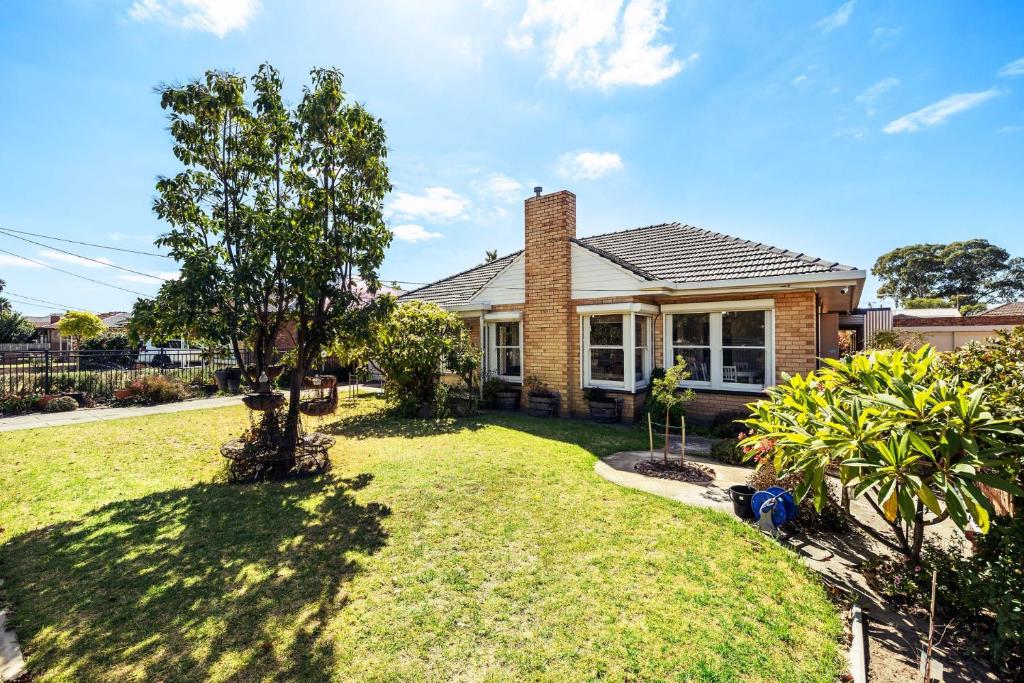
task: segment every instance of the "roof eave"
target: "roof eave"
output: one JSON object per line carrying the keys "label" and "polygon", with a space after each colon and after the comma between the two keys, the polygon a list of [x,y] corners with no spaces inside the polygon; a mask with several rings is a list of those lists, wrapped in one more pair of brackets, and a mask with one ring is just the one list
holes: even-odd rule
{"label": "roof eave", "polygon": [[857,286],[859,290],[866,277],[866,270],[848,270],[765,277],[760,277],[692,282],[677,282],[669,280],[657,280],[644,283],[638,288],[654,293],[683,294],[693,291],[766,287],[806,286],[811,287],[826,284],[832,286]]}

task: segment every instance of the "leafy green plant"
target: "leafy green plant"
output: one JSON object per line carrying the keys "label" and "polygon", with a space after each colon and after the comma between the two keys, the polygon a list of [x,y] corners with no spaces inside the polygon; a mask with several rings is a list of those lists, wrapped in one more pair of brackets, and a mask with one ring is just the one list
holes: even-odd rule
{"label": "leafy green plant", "polygon": [[735,438],[724,438],[715,442],[711,448],[710,455],[711,458],[723,463],[737,465],[744,462],[744,455],[739,446],[739,440]]}
{"label": "leafy green plant", "polygon": [[31,412],[40,397],[38,393],[13,393],[0,396],[0,415],[17,415]]}
{"label": "leafy green plant", "polygon": [[553,398],[557,396],[556,392],[550,389],[549,385],[541,380],[537,375],[530,375],[524,379],[524,385],[527,389],[529,396],[540,397]]}
{"label": "leafy green plant", "polygon": [[[810,497],[804,497],[798,501],[798,514],[794,522],[797,527],[809,531],[830,531],[841,532],[849,529],[849,522],[839,505],[836,487],[829,485],[825,501],[820,510],[816,508],[815,501]],[[804,480],[804,474],[798,471],[779,476],[769,458],[764,460],[747,478],[747,484],[757,490],[765,490],[771,487],[780,487],[789,491],[797,490]],[[741,452],[748,447],[740,447]]]}
{"label": "leafy green plant", "polygon": [[803,377],[797,375],[768,390],[769,398],[753,403],[754,413],[746,422],[752,430],[742,445],[757,446],[766,439],[772,442],[770,457],[778,473],[802,472],[804,476],[795,493],[799,499],[811,494],[819,511],[827,499],[826,470],[837,465],[841,482],[855,498],[863,496],[888,524],[896,540],[890,547],[910,558],[919,560],[925,527],[950,517],[960,529],[968,529],[973,522],[986,533],[993,510],[978,483],[1019,495],[1024,494],[1012,481],[1017,466],[1005,439],[1024,437],[1014,417],[1004,415],[983,386],[975,385],[943,371],[939,354],[927,345],[916,352],[894,350],[863,353],[840,361],[826,360],[826,367]]}
{"label": "leafy green plant", "polygon": [[66,412],[73,411],[79,407],[77,401],[73,398],[69,396],[61,396],[53,399],[46,403],[43,411],[47,413]]}
{"label": "leafy green plant", "polygon": [[31,342],[35,336],[35,329],[33,325],[19,313],[12,310],[0,309],[0,343],[8,343],[19,344]]}
{"label": "leafy green plant", "polygon": [[[657,406],[663,411],[664,427],[664,447],[663,454],[664,462],[668,463],[669,437],[672,420],[673,409],[677,408],[681,409],[684,403],[692,399],[695,395],[692,389],[679,390],[679,383],[691,376],[686,367],[685,359],[680,356],[676,358],[675,364],[661,375],[655,377],[652,372],[649,396],[653,405]],[[681,418],[681,426],[685,425]]]}
{"label": "leafy green plant", "polygon": [[479,352],[472,346],[467,329],[458,316],[430,303],[413,301],[397,307],[385,318],[374,325],[373,351],[372,356],[385,376],[385,397],[394,409],[408,416],[416,415],[421,406],[428,405],[434,400],[437,386],[445,372],[469,377],[479,362]]}

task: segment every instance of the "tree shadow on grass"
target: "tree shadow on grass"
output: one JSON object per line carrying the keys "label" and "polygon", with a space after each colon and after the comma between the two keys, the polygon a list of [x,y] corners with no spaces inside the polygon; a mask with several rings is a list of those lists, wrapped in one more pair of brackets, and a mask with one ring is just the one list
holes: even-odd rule
{"label": "tree shadow on grass", "polygon": [[30,669],[67,679],[130,678],[141,680],[204,680],[215,674],[227,680],[316,679],[329,675],[334,663],[334,644],[323,633],[332,616],[346,607],[345,584],[360,571],[361,559],[382,548],[388,537],[380,522],[391,510],[377,503],[358,504],[351,492],[370,483],[368,475],[345,480],[322,477],[252,486],[202,485],[110,504],[76,520],[23,534],[7,543],[0,568],[6,593],[15,605],[15,625],[28,651]]}
{"label": "tree shadow on grass", "polygon": [[485,426],[477,417],[454,419],[432,419],[406,418],[392,414],[385,410],[375,412],[344,416],[331,422],[326,422],[316,430],[323,433],[355,439],[380,438],[415,438],[443,434],[452,434],[464,431],[474,431]]}

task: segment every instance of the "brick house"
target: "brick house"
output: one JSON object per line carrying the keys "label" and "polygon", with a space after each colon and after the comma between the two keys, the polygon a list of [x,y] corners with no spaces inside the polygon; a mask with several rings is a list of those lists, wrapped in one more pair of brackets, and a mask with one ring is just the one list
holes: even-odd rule
{"label": "brick house", "polygon": [[[63,315],[59,313],[52,313],[44,316],[25,316],[27,320],[33,325],[36,331],[34,342],[40,345],[45,345],[49,351],[63,351],[74,350],[74,340],[62,336],[59,331],[58,324]],[[101,320],[111,333],[125,331],[131,317],[131,313],[120,311],[98,313]]]}
{"label": "brick house", "polygon": [[668,223],[581,238],[576,237],[576,196],[567,190],[544,195],[538,194],[525,201],[525,249],[406,293],[399,301],[415,299],[433,302],[461,316],[483,353],[482,375],[517,382],[534,375],[560,394],[562,415],[586,415],[585,388],[597,387],[623,400],[623,420],[636,420],[645,399],[652,369],[685,357],[693,375],[684,384],[697,391],[686,412],[695,420],[709,420],[722,411],[740,409],[787,373],[805,373],[815,368],[819,357],[838,353],[839,316],[857,308],[866,273],[851,267],[677,223]]}

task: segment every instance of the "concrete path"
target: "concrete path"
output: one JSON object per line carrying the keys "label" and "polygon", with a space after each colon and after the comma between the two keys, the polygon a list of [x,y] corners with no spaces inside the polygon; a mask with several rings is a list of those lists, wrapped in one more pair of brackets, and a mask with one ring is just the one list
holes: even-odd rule
{"label": "concrete path", "polygon": [[7,629],[7,615],[6,610],[0,610],[0,681],[15,681],[26,672],[24,659],[15,633]]}
{"label": "concrete path", "polygon": [[[41,412],[18,416],[0,418],[0,432],[51,427],[168,413],[217,408],[241,404],[241,397],[237,395],[222,396],[149,406],[108,407],[84,408],[64,413],[49,413]],[[359,393],[381,393],[381,388],[372,386],[359,385],[358,389]],[[342,400],[347,396],[348,386],[339,387],[339,395]]]}
{"label": "concrete path", "polygon": [[[871,661],[870,681],[910,681],[916,674],[916,659],[922,636],[928,630],[926,621],[890,607],[885,600],[869,587],[859,569],[861,563],[883,552],[883,547],[862,530],[853,529],[847,533],[816,532],[809,534],[794,532],[787,535],[783,543],[803,558],[807,565],[822,575],[825,584],[838,588],[855,597],[871,620],[871,646],[877,650]],[[685,504],[714,509],[734,515],[728,488],[735,484],[745,484],[753,468],[724,464],[706,457],[713,442],[699,437],[687,437],[687,459],[713,468],[716,478],[707,485],[649,477],[635,472],[634,465],[651,457],[648,451],[618,452],[595,462],[595,472],[613,483],[647,492]],[[954,650],[941,646],[935,649],[936,656],[944,665],[945,681],[995,681],[999,679],[992,672],[961,656]],[[887,536],[891,532],[868,504],[859,499],[851,502],[851,513],[858,521]],[[954,524],[950,520],[927,529],[928,538],[944,548],[961,536]],[[678,459],[678,441],[673,454]],[[654,454],[656,459],[662,457],[657,449]]]}

